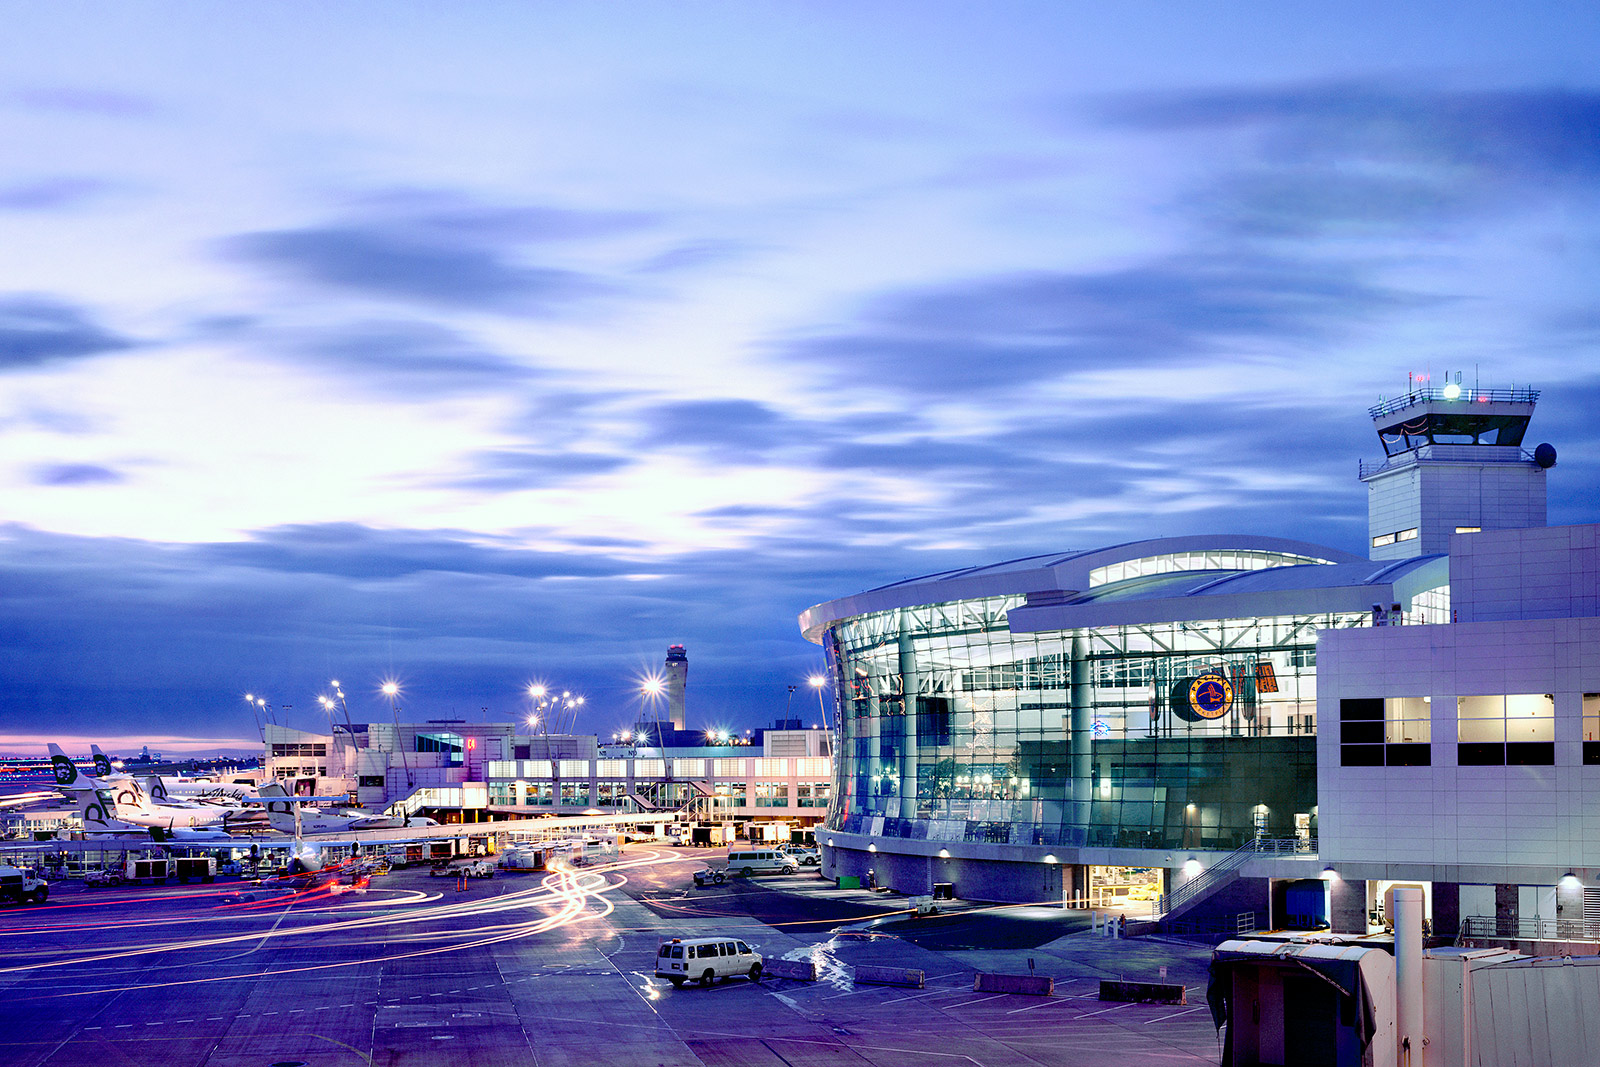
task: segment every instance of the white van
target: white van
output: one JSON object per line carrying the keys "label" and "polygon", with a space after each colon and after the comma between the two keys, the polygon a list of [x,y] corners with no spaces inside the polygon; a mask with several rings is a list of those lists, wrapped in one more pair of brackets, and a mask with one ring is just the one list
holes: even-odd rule
{"label": "white van", "polygon": [[762,956],[741,940],[726,938],[674,938],[659,945],[655,974],[668,979],[678,989],[688,980],[698,980],[703,987],[709,987],[715,979],[744,974],[756,981],[760,980],[762,969]]}
{"label": "white van", "polygon": [[797,870],[796,861],[785,853],[776,849],[762,849],[746,851],[730,851],[727,860],[727,873],[748,876],[759,873],[775,873],[792,874]]}

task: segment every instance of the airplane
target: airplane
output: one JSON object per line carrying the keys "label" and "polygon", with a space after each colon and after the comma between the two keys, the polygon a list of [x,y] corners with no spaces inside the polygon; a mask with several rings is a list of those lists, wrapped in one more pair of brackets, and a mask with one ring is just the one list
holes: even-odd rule
{"label": "airplane", "polygon": [[[152,803],[142,787],[132,776],[118,774],[107,777],[82,775],[58,745],[48,744],[57,787],[78,795],[86,833],[126,832],[135,826],[155,835],[154,830],[176,839],[197,840],[222,840],[231,838],[230,829],[267,828],[259,811],[204,805],[159,805]],[[110,762],[95,749],[96,771],[110,771]]]}
{"label": "airplane", "polygon": [[261,786],[259,795],[267,810],[267,817],[272,827],[285,832],[334,833],[413,826],[438,825],[435,820],[424,817],[401,817],[375,814],[370,815],[339,812],[305,811],[305,803],[308,798],[291,796],[279,783],[273,782]]}
{"label": "airplane", "polygon": [[[167,780],[158,775],[150,775],[137,779],[150,799],[157,804],[185,807],[204,805],[240,806],[257,798],[254,784],[206,782],[193,782],[180,779]],[[104,781],[121,781],[133,779],[132,775],[115,770],[110,760],[97,744],[90,745],[96,777]]]}

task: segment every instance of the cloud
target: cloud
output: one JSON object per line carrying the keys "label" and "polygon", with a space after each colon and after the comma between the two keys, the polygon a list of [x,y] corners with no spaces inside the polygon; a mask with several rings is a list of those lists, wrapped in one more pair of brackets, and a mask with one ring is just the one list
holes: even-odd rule
{"label": "cloud", "polygon": [[1116,270],[1096,273],[1038,272],[979,278],[887,294],[869,302],[854,330],[792,341],[782,348],[787,361],[821,363],[837,379],[869,391],[882,389],[949,396],[979,392],[1008,392],[1086,371],[1129,366],[1165,364],[1237,351],[1241,341],[1279,358],[1289,358],[1289,346],[1330,338],[1379,314],[1418,303],[1420,298],[1365,281],[1356,267],[1242,250],[1176,255]]}
{"label": "cloud", "polygon": [[475,453],[466,458],[470,472],[443,477],[437,484],[448,488],[502,493],[547,487],[586,476],[609,473],[629,465],[633,460],[621,455],[565,450],[558,452],[540,451],[493,450]]}
{"label": "cloud", "polygon": [[55,464],[36,467],[31,475],[33,483],[40,486],[63,487],[73,487],[122,483],[126,477],[120,472],[100,465],[79,463],[75,464]]}
{"label": "cloud", "polygon": [[755,250],[756,246],[741,242],[722,240],[700,240],[677,245],[654,256],[634,268],[636,273],[664,275],[691,272],[745,258]]}
{"label": "cloud", "polygon": [[1215,224],[1241,233],[1294,238],[1437,230],[1444,222],[1486,214],[1524,211],[1530,202],[1572,189],[1591,193],[1600,171],[1600,93],[1550,90],[1440,91],[1343,84],[1134,95],[1109,103],[1100,114],[1111,124],[1152,131],[1196,134],[1213,139],[1210,151],[1233,159],[1235,168],[1193,198]]}
{"label": "cloud", "polygon": [[467,240],[455,241],[419,234],[402,227],[352,225],[262,232],[236,236],[222,243],[226,253],[238,260],[271,268],[297,281],[397,300],[441,307],[494,311],[545,317],[563,317],[601,297],[615,294],[615,287],[590,275],[556,268],[524,266],[513,262],[503,251]]}
{"label": "cloud", "polygon": [[360,199],[354,206],[381,219],[386,226],[399,227],[418,234],[470,236],[500,244],[516,242],[553,242],[604,237],[650,229],[662,223],[662,215],[644,211],[579,209],[546,205],[496,205],[453,190],[429,189],[399,189],[382,192]]}
{"label": "cloud", "polygon": [[540,369],[486,350],[454,330],[426,322],[401,321],[363,324],[321,335],[303,344],[286,348],[276,344],[268,345],[268,351],[286,351],[299,362],[308,362],[349,379],[354,384],[400,399],[431,402],[441,395],[499,391],[519,386],[541,374]]}
{"label": "cloud", "polygon": [[644,429],[640,439],[640,446],[647,449],[688,448],[706,450],[713,458],[727,462],[758,462],[768,453],[783,446],[795,444],[802,424],[765,404],[743,398],[675,402],[655,405],[638,412],[637,418]]}
{"label": "cloud", "polygon": [[1102,114],[1113,121],[1155,129],[1220,130],[1258,128],[1270,132],[1267,148],[1277,156],[1298,158],[1328,158],[1362,155],[1476,169],[1485,173],[1592,176],[1600,173],[1600,92],[1551,90],[1441,91],[1389,89],[1347,84],[1132,96],[1108,105]]}
{"label": "cloud", "polygon": [[0,211],[34,212],[73,208],[90,201],[112,188],[110,183],[95,178],[66,176],[60,176],[0,187]]}
{"label": "cloud", "polygon": [[91,320],[82,310],[49,298],[22,294],[0,296],[0,372],[34,367],[68,360],[85,358],[133,347],[132,341],[108,331]]}

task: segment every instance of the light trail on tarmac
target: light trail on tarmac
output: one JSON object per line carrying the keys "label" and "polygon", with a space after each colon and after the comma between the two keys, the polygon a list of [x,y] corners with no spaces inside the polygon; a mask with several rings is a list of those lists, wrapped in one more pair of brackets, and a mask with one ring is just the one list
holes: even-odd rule
{"label": "light trail on tarmac", "polygon": [[[0,967],[0,976],[67,968],[87,968],[114,961],[133,961],[148,956],[254,943],[257,949],[269,942],[352,932],[372,932],[403,925],[470,919],[499,919],[535,908],[543,912],[539,918],[426,931],[407,930],[388,938],[390,942],[433,946],[351,960],[310,964],[270,971],[246,970],[197,978],[70,991],[51,990],[37,997],[70,997],[232,981],[263,976],[322,971],[479,948],[611,915],[616,907],[607,895],[628,882],[623,870],[677,860],[653,852],[644,857],[579,870],[561,866],[544,876],[536,887],[479,899],[444,903],[346,919],[283,927],[282,919],[305,898],[277,899],[271,911],[230,912],[227,916],[138,919],[109,924],[55,924],[0,932],[9,944],[33,934],[93,931],[99,939],[108,934],[144,934],[163,926],[246,919],[257,916],[274,923],[271,929],[121,946],[110,950],[65,955],[44,961],[20,943],[3,954],[11,957],[27,953],[30,962]],[[345,904],[322,911],[367,910],[367,904]],[[422,900],[439,900],[441,895],[416,894]],[[221,961],[209,960],[193,965],[211,965]]]}

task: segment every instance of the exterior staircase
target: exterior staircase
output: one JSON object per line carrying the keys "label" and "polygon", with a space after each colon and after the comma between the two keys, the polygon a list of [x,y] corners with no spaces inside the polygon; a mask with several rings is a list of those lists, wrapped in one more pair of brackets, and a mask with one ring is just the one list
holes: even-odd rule
{"label": "exterior staircase", "polygon": [[1293,838],[1287,839],[1257,838],[1248,841],[1203,871],[1198,876],[1159,898],[1155,907],[1155,916],[1163,921],[1172,920],[1240,877],[1244,867],[1255,858],[1264,855],[1292,855],[1304,858],[1314,857],[1316,853],[1316,840]]}

